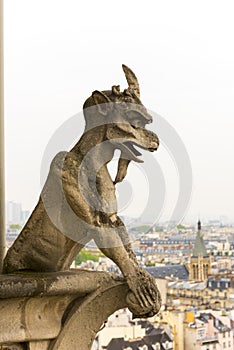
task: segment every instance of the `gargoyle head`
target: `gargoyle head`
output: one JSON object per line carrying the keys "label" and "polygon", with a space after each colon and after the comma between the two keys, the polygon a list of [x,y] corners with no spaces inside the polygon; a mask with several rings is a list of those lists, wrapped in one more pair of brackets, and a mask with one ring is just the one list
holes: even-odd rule
{"label": "gargoyle head", "polygon": [[106,125],[105,133],[106,140],[111,141],[115,148],[120,149],[121,151],[115,183],[122,181],[126,175],[128,165],[131,160],[138,162],[144,162],[138,157],[142,154],[134,147],[137,146],[152,152],[158,149],[159,141],[157,135],[145,128],[147,124],[152,123],[152,117],[148,112],[140,100],[140,90],[138,81],[131,69],[124,65],[122,65],[128,85],[128,88],[121,92],[119,86],[113,86],[111,90],[103,91],[94,91],[90,97],[85,102],[83,107],[86,124],[86,130],[102,125]]}

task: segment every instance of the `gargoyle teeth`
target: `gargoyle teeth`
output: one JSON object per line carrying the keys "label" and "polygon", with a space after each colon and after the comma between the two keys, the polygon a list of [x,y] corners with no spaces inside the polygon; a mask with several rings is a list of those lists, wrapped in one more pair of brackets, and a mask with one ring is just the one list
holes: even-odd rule
{"label": "gargoyle teeth", "polygon": [[142,155],[134,146],[131,142],[125,142],[124,144],[129,148],[131,152],[132,152],[137,156],[141,156]]}
{"label": "gargoyle teeth", "polygon": [[119,143],[118,148],[122,151],[123,157],[127,159],[132,160],[139,163],[143,163],[143,160],[142,160],[137,157],[141,155],[141,153],[136,150],[133,146],[131,142],[130,142]]}

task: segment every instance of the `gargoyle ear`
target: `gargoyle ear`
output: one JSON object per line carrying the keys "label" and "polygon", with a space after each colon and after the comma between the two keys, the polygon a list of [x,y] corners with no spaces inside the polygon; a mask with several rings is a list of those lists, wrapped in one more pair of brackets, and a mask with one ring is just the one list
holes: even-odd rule
{"label": "gargoyle ear", "polygon": [[105,94],[97,90],[95,90],[92,94],[93,99],[94,101],[97,106],[99,112],[103,115],[107,115],[110,110],[111,105],[108,106],[108,103],[112,102],[111,101]]}

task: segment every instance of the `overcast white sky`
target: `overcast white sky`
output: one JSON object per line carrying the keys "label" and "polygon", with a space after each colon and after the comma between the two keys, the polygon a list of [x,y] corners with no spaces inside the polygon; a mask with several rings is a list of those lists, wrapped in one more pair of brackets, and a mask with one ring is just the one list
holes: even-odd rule
{"label": "overcast white sky", "polygon": [[[7,199],[22,203],[23,207],[31,210],[37,201],[40,190],[40,171],[42,155],[49,140],[57,128],[72,116],[81,111],[83,103],[93,90],[98,89],[103,90],[108,89],[114,84],[120,84],[123,89],[126,85],[120,64],[124,63],[133,69],[138,77],[142,93],[142,100],[146,107],[161,115],[173,126],[184,142],[191,159],[193,171],[193,195],[187,219],[195,219],[199,213],[201,218],[227,216],[234,220],[234,163],[233,159],[234,139],[234,51],[233,40],[234,26],[233,15],[234,5],[233,1],[156,1],[120,1],[34,0],[6,0],[5,5],[5,85],[7,184]],[[162,219],[167,219],[175,200],[174,188],[178,187],[175,171],[165,150],[162,146],[157,156],[164,172],[167,186],[167,200]],[[141,204],[139,199],[126,214],[139,215],[138,209]]]}

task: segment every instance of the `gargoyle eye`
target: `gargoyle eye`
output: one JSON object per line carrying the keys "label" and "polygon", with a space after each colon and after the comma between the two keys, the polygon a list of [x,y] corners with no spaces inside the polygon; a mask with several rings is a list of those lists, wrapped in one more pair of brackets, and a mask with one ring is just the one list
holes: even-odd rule
{"label": "gargoyle eye", "polygon": [[145,119],[144,116],[136,111],[131,110],[127,112],[127,116],[129,121],[131,124],[132,125],[136,127],[144,127],[147,123],[146,117]]}
{"label": "gargoyle eye", "polygon": [[117,101],[116,105],[118,109],[125,111],[129,109],[129,107],[127,103],[126,102],[122,102],[118,103]]}

